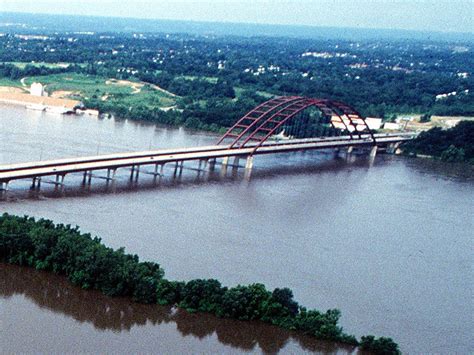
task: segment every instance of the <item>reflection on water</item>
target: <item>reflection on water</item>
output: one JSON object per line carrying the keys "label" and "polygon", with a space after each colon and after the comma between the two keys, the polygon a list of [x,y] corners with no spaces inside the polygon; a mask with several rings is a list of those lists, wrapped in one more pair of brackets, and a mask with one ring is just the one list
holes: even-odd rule
{"label": "reflection on water", "polygon": [[30,181],[19,181],[11,184],[10,189],[0,194],[0,201],[19,202],[25,199],[40,200],[50,198],[63,198],[84,197],[93,194],[121,194],[139,191],[166,190],[185,187],[226,183],[248,184],[252,182],[265,179],[269,182],[273,178],[306,174],[335,173],[347,172],[353,169],[363,169],[371,166],[366,158],[349,160],[343,157],[334,159],[333,153],[315,152],[307,152],[305,158],[299,157],[295,159],[294,153],[278,155],[280,159],[289,159],[293,162],[297,161],[299,165],[293,166],[284,163],[279,166],[261,164],[261,168],[257,166],[249,177],[241,167],[229,167],[227,171],[223,171],[217,163],[215,170],[199,171],[193,162],[186,162],[182,174],[174,174],[174,163],[166,167],[163,177],[154,177],[147,174],[146,168],[142,167],[139,179],[130,180],[128,169],[122,169],[117,172],[117,178],[115,182],[95,178],[91,185],[82,183],[82,174],[72,174],[68,175],[64,186],[43,183],[40,188],[32,189]]}
{"label": "reflection on water", "polygon": [[[8,306],[8,298],[23,294],[41,308],[66,315],[81,323],[85,322],[90,323],[98,330],[110,330],[116,332],[130,331],[134,327],[157,327],[162,324],[173,323],[183,337],[191,336],[200,339],[216,334],[218,341],[222,344],[239,350],[251,351],[258,348],[265,353],[276,353],[286,346],[290,339],[298,344],[306,351],[329,353],[352,351],[353,347],[339,347],[332,343],[318,341],[313,338],[295,334],[279,328],[259,322],[244,322],[226,319],[221,319],[208,314],[193,314],[174,308],[155,305],[143,305],[131,302],[127,299],[107,297],[96,291],[86,291],[72,285],[63,277],[29,268],[0,263],[0,298],[5,299]],[[143,330],[143,339],[134,339],[138,342],[150,341]],[[107,347],[108,351],[113,351],[113,348]],[[32,351],[41,351],[33,348]]]}

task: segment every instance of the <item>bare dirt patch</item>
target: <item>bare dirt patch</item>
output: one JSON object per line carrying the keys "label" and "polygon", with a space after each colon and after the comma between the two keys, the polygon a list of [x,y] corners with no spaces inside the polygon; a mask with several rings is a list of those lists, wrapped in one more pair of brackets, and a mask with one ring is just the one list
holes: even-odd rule
{"label": "bare dirt patch", "polygon": [[21,88],[6,86],[0,86],[0,92],[5,93],[3,92],[12,93],[24,93],[24,89],[23,91]]}
{"label": "bare dirt patch", "polygon": [[109,79],[105,83],[108,85],[113,85],[128,86],[132,88],[132,94],[136,94],[139,93],[145,84],[149,86],[149,87],[153,89],[161,92],[172,97],[177,97],[177,95],[166,90],[156,85],[142,82],[136,83],[138,82],[133,82],[126,80]]}

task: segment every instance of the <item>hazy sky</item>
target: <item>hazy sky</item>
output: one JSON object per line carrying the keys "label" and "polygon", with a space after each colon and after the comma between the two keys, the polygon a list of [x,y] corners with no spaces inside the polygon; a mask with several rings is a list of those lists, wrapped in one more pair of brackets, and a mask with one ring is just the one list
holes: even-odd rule
{"label": "hazy sky", "polygon": [[369,28],[385,28],[453,32],[474,32],[474,0],[350,0],[213,0],[180,0],[176,1],[166,0],[18,0],[0,0],[0,11],[108,16],[205,21],[283,24],[298,24],[302,25]]}

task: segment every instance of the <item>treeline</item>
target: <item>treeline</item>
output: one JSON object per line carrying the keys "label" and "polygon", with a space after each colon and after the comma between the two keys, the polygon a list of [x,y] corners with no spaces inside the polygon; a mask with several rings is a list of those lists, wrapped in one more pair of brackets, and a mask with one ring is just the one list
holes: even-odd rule
{"label": "treeline", "polygon": [[140,105],[129,106],[125,104],[118,99],[111,99],[104,101],[97,97],[82,100],[86,107],[96,109],[104,113],[110,113],[122,118],[137,119],[155,123],[186,127],[186,128],[203,130],[215,132],[223,132],[224,128],[232,125],[247,112],[266,99],[250,92],[244,92],[238,100],[212,98],[204,102],[195,102],[186,98],[178,99],[175,109],[165,111],[145,104]]}
{"label": "treeline", "polygon": [[[258,37],[247,38],[231,37],[204,37],[185,34],[147,34],[146,38],[134,38],[132,34],[108,33],[85,35],[59,33],[49,36],[46,40],[22,39],[10,34],[0,37],[0,62],[13,62],[82,63],[65,69],[28,66],[22,70],[9,65],[5,71],[0,70],[0,77],[18,78],[31,75],[43,75],[65,71],[70,71],[109,78],[139,80],[156,84],[193,102],[211,99],[228,100],[239,96],[239,90],[264,91],[273,95],[299,95],[337,99],[354,106],[366,116],[388,117],[393,114],[423,113],[441,115],[474,115],[473,84],[472,71],[474,60],[469,50],[453,53],[453,44],[443,43],[408,42],[366,41],[356,44],[351,41],[337,41]],[[441,99],[436,99],[437,94],[453,94]]]}
{"label": "treeline", "polygon": [[86,289],[97,289],[110,296],[127,296],[140,303],[157,303],[163,305],[176,305],[190,312],[209,312],[218,316],[242,320],[261,320],[291,330],[297,331],[323,339],[345,343],[360,347],[378,354],[400,354],[397,344],[391,338],[366,336],[359,341],[353,336],[346,334],[338,324],[340,312],[334,309],[323,312],[307,309],[296,302],[290,289],[286,288],[277,288],[270,293],[263,284],[241,285],[230,288],[222,286],[219,281],[211,279],[198,279],[185,282],[164,279],[164,271],[158,264],[150,262],[140,262],[138,256],[125,253],[123,248],[114,250],[103,245],[100,239],[89,234],[82,234],[77,227],[54,223],[48,220],[14,216],[5,213],[0,218],[0,261],[33,267],[40,270],[45,270],[64,275],[74,284]]}
{"label": "treeline", "polygon": [[0,78],[7,78],[13,80],[17,80],[27,76],[34,76],[56,74],[67,72],[75,72],[81,70],[79,66],[71,65],[67,67],[50,67],[42,65],[38,65],[28,64],[23,68],[16,66],[18,65],[1,63],[0,66]]}
{"label": "treeline", "polygon": [[438,127],[433,128],[428,131],[422,133],[415,139],[404,144],[403,150],[405,154],[412,155],[420,154],[432,156],[448,162],[467,162],[474,165],[474,121],[460,121],[455,127],[445,130]]}

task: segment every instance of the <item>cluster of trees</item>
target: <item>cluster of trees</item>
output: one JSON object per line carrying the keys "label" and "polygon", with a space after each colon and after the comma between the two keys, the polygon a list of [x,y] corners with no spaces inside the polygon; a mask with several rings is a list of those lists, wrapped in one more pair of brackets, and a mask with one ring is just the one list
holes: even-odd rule
{"label": "cluster of trees", "polygon": [[60,224],[56,225],[48,220],[14,216],[5,213],[0,218],[0,261],[51,271],[66,276],[73,283],[85,289],[97,289],[110,296],[128,296],[141,303],[156,303],[164,305],[176,305],[190,312],[209,312],[221,317],[245,320],[259,320],[324,339],[358,345],[377,354],[399,354],[398,346],[391,338],[367,336],[358,341],[354,336],[346,334],[338,324],[340,313],[337,309],[324,312],[309,310],[301,306],[294,300],[292,291],[287,288],[277,288],[272,292],[268,291],[263,284],[241,285],[231,288],[223,287],[219,281],[211,279],[197,279],[186,282],[170,281],[164,278],[164,271],[158,264],[150,262],[140,262],[138,256],[125,253],[123,248],[114,250],[103,245],[99,238],[80,232],[78,228]]}
{"label": "cluster of trees", "polygon": [[404,144],[403,149],[406,154],[419,154],[428,155],[439,158],[444,161],[451,162],[467,162],[474,165],[474,121],[460,121],[455,127],[445,130],[438,127],[433,128],[428,131],[422,133],[415,139]]}
{"label": "cluster of trees", "polygon": [[203,102],[196,102],[186,98],[178,99],[176,109],[164,111],[152,106],[144,104],[132,106],[128,106],[119,100],[115,99],[104,101],[97,97],[93,97],[82,100],[87,107],[97,109],[101,112],[107,112],[123,118],[137,119],[162,124],[178,126],[185,126],[186,128],[204,130],[216,132],[221,132],[225,131],[225,127],[231,126],[237,119],[266,99],[249,91],[245,91],[238,99],[232,100],[223,100],[216,98],[210,99]]}
{"label": "cluster of trees", "polygon": [[[355,43],[347,40],[316,40],[258,37],[207,37],[184,34],[151,34],[138,38],[126,33],[100,33],[89,35],[59,33],[49,35],[47,39],[25,40],[10,34],[0,37],[0,62],[13,62],[82,63],[63,69],[26,67],[22,69],[7,65],[0,69],[0,76],[16,79],[22,76],[46,74],[65,70],[117,79],[134,79],[158,85],[183,97],[187,111],[192,111],[182,122],[191,117],[190,125],[196,126],[196,120],[206,125],[200,111],[207,100],[221,100],[227,105],[233,104],[237,111],[245,106],[245,101],[235,100],[241,90],[256,92],[261,91],[274,95],[299,95],[337,99],[356,107],[363,115],[385,117],[395,113],[418,113],[444,115],[474,115],[473,76],[474,60],[469,50],[454,52],[451,43],[427,43],[420,41],[388,42],[381,39]],[[215,116],[212,123],[226,127],[226,117]],[[436,100],[436,95],[453,92],[458,94]]]}
{"label": "cluster of trees", "polygon": [[4,63],[0,63],[0,77],[16,80],[20,79],[27,76],[34,76],[55,74],[67,72],[73,72],[78,70],[79,66],[57,67],[50,67],[42,65],[38,65],[28,64],[23,68],[13,64]]}

